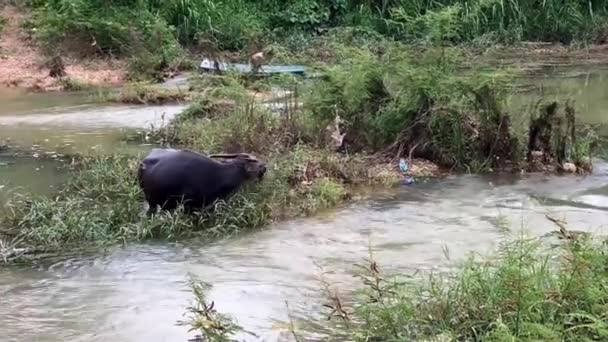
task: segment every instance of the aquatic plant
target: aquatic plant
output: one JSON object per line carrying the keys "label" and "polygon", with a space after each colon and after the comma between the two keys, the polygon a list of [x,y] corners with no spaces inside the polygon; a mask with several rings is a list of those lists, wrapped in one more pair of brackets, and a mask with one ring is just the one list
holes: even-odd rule
{"label": "aquatic plant", "polygon": [[210,304],[207,299],[206,292],[210,289],[211,285],[192,278],[190,284],[194,297],[193,304],[187,310],[191,317],[186,321],[179,321],[177,325],[185,326],[189,326],[189,332],[194,331],[198,332],[194,340],[198,342],[236,342],[237,340],[233,339],[234,334],[244,332],[243,328],[234,322],[234,318],[218,312],[213,301]]}

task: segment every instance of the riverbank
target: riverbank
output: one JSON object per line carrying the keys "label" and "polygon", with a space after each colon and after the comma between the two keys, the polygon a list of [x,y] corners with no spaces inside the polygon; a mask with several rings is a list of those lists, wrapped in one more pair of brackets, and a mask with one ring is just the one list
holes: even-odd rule
{"label": "riverbank", "polygon": [[[517,234],[522,220],[530,237],[541,237],[557,228],[545,218],[545,214],[567,221],[572,230],[580,229],[593,234],[605,231],[607,199],[605,186],[608,164],[597,161],[594,174],[584,177],[534,174],[516,175],[465,175],[402,187],[388,191],[377,188],[371,196],[307,218],[277,222],[264,229],[243,232],[238,236],[211,242],[192,239],[176,242],[163,240],[135,242],[104,249],[102,253],[78,254],[45,260],[34,266],[0,267],[1,291],[9,294],[0,308],[0,325],[9,339],[35,339],[41,330],[52,340],[86,339],[94,335],[91,342],[126,339],[159,339],[183,341],[193,338],[196,332],[188,332],[188,326],[177,326],[176,321],[189,320],[184,314],[193,299],[188,282],[191,276],[212,285],[205,293],[217,311],[232,316],[239,325],[271,340],[293,320],[296,331],[303,341],[318,322],[324,323],[331,310],[321,305],[331,303],[319,283],[319,276],[337,289],[345,302],[358,298],[349,291],[361,288],[353,264],[366,264],[370,242],[381,273],[390,280],[393,275],[422,275],[422,283],[429,271],[452,271],[473,252],[484,261],[502,242],[501,222],[513,222],[513,234]],[[256,341],[254,337],[242,334],[236,340]],[[82,311],[83,306],[96,309]]]}
{"label": "riverbank", "polygon": [[[174,41],[190,42],[192,31],[211,32],[223,48],[244,48],[247,42],[260,39],[283,17],[283,26],[294,26],[306,33],[278,55],[279,61],[307,57],[318,62],[319,77],[308,84],[305,80],[252,81],[232,75],[197,77],[187,93],[193,104],[168,125],[145,131],[134,140],[139,143],[189,148],[203,152],[251,152],[269,164],[268,179],[246,187],[227,202],[218,202],[212,212],[190,217],[180,212],[144,217],[143,197],[135,179],[135,170],[144,152],[138,155],[101,151],[94,154],[69,156],[64,164],[68,180],[50,195],[17,194],[5,205],[0,219],[0,256],[8,263],[40,262],[39,267],[0,267],[0,291],[6,305],[0,305],[0,326],[13,339],[37,339],[42,331],[51,340],[186,340],[184,331],[171,331],[185,308],[185,280],[189,272],[215,285],[216,293],[195,290],[194,322],[186,322],[203,334],[225,334],[214,310],[229,311],[249,328],[271,331],[270,325],[294,309],[304,322],[312,322],[315,315],[333,316],[316,325],[335,340],[474,339],[483,340],[601,340],[607,336],[606,320],[606,244],[587,241],[564,227],[560,249],[545,249],[538,244],[506,240],[496,258],[468,263],[460,271],[430,278],[429,281],[400,283],[418,270],[445,270],[441,252],[448,258],[496,246],[507,228],[501,223],[506,212],[512,220],[527,215],[534,237],[545,236],[548,228],[540,218],[548,211],[575,218],[575,226],[591,229],[606,218],[606,165],[593,175],[591,162],[598,140],[578,119],[579,110],[562,95],[523,110],[505,105],[513,80],[488,59],[470,59],[475,51],[445,46],[452,41],[470,41],[493,30],[503,38],[574,38],[589,27],[600,28],[604,13],[596,5],[591,19],[575,2],[553,19],[545,4],[564,5],[548,1],[539,9],[522,2],[520,10],[503,12],[504,19],[477,22],[461,15],[492,10],[482,6],[466,12],[456,4],[403,13],[417,13],[412,17],[392,17],[389,19],[402,20],[391,32],[410,44],[420,42],[421,50],[381,39],[362,39],[361,29],[345,35],[353,39],[342,45],[333,35],[310,39],[310,31],[324,32],[330,19],[356,17],[356,12],[323,6],[331,14],[285,24],[284,18],[300,18],[300,13],[256,11],[261,2],[222,1],[196,12],[210,2],[178,2],[137,1],[137,5],[110,7],[99,1],[51,1],[38,23],[45,33],[85,33],[86,47],[93,33],[103,53],[115,53],[125,41],[146,42],[149,50],[131,65],[153,78],[162,78],[165,58],[174,62]],[[326,307],[320,302],[315,267],[325,268],[347,294],[329,293]],[[352,276],[347,268],[365,257],[365,244],[373,239],[374,253],[357,274],[365,290],[353,296],[349,293]],[[293,90],[292,94],[269,104],[260,104],[250,92],[253,88],[266,89],[270,84]],[[145,104],[176,100],[164,93],[160,100],[136,88],[124,93],[131,103]],[[360,201],[358,190],[380,191],[397,183],[406,183],[397,193],[369,201]],[[475,174],[468,177],[447,177],[443,182],[425,185],[423,176]],[[405,166],[414,183],[400,171],[400,159],[408,162]],[[296,323],[289,329],[296,334],[308,332]],[[339,207],[321,217],[298,219]],[[540,57],[533,70],[547,64]],[[213,25],[213,30],[188,23]],[[513,122],[526,118],[521,128]]]}
{"label": "riverbank", "polygon": [[[0,37],[0,85],[7,87],[19,87],[39,91],[52,91],[61,90],[65,88],[61,81],[48,75],[50,70],[46,65],[50,57],[43,52],[38,44],[26,31],[23,26],[29,16],[25,11],[13,6],[8,5],[0,8],[0,15],[4,21]],[[126,65],[124,61],[108,58],[83,59],[64,57],[66,77],[73,82],[89,86],[112,87],[123,85],[126,81]]]}
{"label": "riverbank", "polygon": [[[287,37],[275,37],[271,35],[264,39],[242,37],[237,39],[252,39],[248,42],[240,41],[235,48],[207,37],[197,42],[195,38],[189,36],[188,41],[177,41],[161,28],[154,34],[161,35],[164,52],[157,55],[148,49],[159,47],[155,45],[147,46],[149,37],[123,33],[123,18],[113,11],[98,13],[101,17],[108,16],[108,22],[95,20],[86,16],[98,12],[82,4],[76,6],[82,18],[69,18],[66,8],[55,4],[45,8],[41,3],[32,7],[5,5],[0,9],[0,18],[5,18],[0,43],[0,54],[2,61],[0,72],[0,85],[11,87],[20,87],[38,91],[77,90],[92,88],[114,88],[142,80],[158,82],[180,74],[184,70],[195,69],[202,58],[217,56],[225,60],[246,63],[250,54],[264,47],[273,51],[267,62],[274,63],[303,63],[312,69],[323,68],[339,62],[341,54],[336,50],[362,47],[380,54],[391,44],[422,54],[440,44],[408,38],[397,39],[386,33],[382,34],[357,27],[340,26],[325,30],[323,34],[314,35],[307,31],[293,32]],[[448,49],[456,48],[467,55],[462,66],[485,64],[489,66],[504,65],[513,66],[523,72],[530,72],[557,63],[564,64],[605,64],[608,60],[607,46],[602,31],[598,29],[585,40],[572,40],[567,42],[512,40],[507,43],[497,40],[481,44],[465,41],[445,44]],[[60,78],[48,76],[55,56],[60,56],[66,74]],[[439,23],[430,22],[424,32],[430,34],[431,27]],[[128,41],[133,41],[132,47],[125,47]],[[125,11],[139,10],[126,6]],[[136,25],[133,30],[146,30]],[[140,25],[149,25],[145,19]],[[449,40],[447,35],[438,39]],[[241,8],[246,12],[252,8]]]}

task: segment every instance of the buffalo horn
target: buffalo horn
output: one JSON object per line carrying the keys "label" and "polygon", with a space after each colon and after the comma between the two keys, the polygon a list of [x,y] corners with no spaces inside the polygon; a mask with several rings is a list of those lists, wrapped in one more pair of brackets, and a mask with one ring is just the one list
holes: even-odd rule
{"label": "buffalo horn", "polygon": [[223,158],[230,159],[234,158],[243,157],[249,160],[258,160],[253,155],[245,153],[236,153],[232,154],[217,154],[209,155],[210,158]]}

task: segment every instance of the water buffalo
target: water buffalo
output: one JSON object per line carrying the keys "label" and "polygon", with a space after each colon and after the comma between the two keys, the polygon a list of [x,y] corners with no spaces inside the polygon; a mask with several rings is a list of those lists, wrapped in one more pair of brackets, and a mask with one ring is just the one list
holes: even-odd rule
{"label": "water buffalo", "polygon": [[[139,166],[138,175],[139,184],[149,205],[148,215],[156,214],[157,206],[161,206],[161,210],[174,210],[181,202],[187,212],[202,209],[212,204],[216,199],[225,199],[238,190],[248,180],[261,180],[266,172],[266,165],[251,155],[242,153],[230,154],[205,155],[189,150],[166,149],[154,148],[142,161]],[[211,158],[218,158],[229,159],[224,161],[218,161]]]}

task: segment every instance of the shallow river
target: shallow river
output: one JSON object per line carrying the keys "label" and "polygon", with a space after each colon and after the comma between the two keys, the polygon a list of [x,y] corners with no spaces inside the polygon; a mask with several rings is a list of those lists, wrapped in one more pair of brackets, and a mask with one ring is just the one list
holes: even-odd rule
{"label": "shallow river", "polygon": [[[205,245],[193,241],[183,244],[136,244],[115,248],[101,256],[73,259],[37,268],[0,267],[0,341],[185,341],[192,336],[185,327],[175,325],[193,299],[187,281],[191,274],[214,285],[209,295],[219,310],[232,315],[246,328],[260,334],[271,334],[275,321],[287,320],[286,300],[296,322],[317,317],[324,301],[319,280],[322,268],[327,280],[343,291],[355,288],[356,282],[351,276],[352,266],[367,257],[370,240],[380,265],[384,270],[413,273],[418,269],[445,269],[458,263],[470,252],[491,253],[505,232],[498,223],[507,219],[514,233],[523,228],[530,234],[540,237],[556,228],[543,217],[546,213],[567,220],[573,229],[605,233],[603,228],[608,222],[608,164],[597,161],[593,175],[585,177],[568,177],[533,175],[513,176],[459,176],[438,182],[418,183],[368,198],[322,214],[316,217],[285,222],[236,238]],[[142,127],[157,119],[161,112],[178,112],[180,108],[164,107],[155,108],[116,106],[112,109],[95,107],[78,97],[68,100],[25,100],[16,95],[11,109],[0,109],[0,140],[7,136],[23,145],[41,144],[40,151],[67,147],[86,148],[101,144],[101,148],[114,148],[121,128]],[[0,156],[0,193],[17,184],[35,192],[47,191],[60,177],[52,163],[31,158]],[[547,84],[570,84],[567,89],[576,89],[581,122],[605,123],[606,98],[603,69],[596,69],[591,76],[563,78],[557,73],[547,79]]]}

